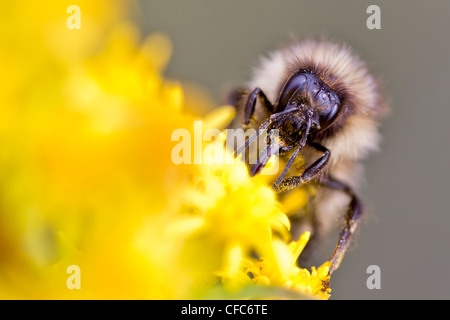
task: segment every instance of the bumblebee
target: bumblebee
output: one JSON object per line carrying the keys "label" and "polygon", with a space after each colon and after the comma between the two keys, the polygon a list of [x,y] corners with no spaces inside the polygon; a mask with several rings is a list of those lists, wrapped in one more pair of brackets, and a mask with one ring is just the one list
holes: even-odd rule
{"label": "bumblebee", "polygon": [[[256,162],[250,168],[250,175],[255,176],[265,166],[270,156],[277,153],[286,160],[285,167],[272,186],[277,192],[284,193],[305,184],[312,183],[319,186],[317,193],[312,201],[314,216],[314,235],[325,235],[333,226],[333,222],[343,215],[345,220],[330,260],[331,264],[329,271],[330,276],[338,267],[349,246],[363,214],[364,207],[356,192],[362,173],[360,161],[370,153],[378,148],[380,137],[378,128],[380,119],[387,113],[388,108],[381,95],[379,82],[369,71],[368,66],[347,45],[324,40],[309,39],[301,42],[297,41],[262,58],[260,65],[254,70],[252,78],[245,86],[234,91],[230,96],[237,109],[241,125],[245,128],[258,129],[235,152],[239,154],[246,151],[251,143],[265,130],[277,129],[279,133],[278,140],[268,139],[267,148],[259,154]],[[304,170],[297,170],[293,165],[296,159],[301,157],[305,163]]]}

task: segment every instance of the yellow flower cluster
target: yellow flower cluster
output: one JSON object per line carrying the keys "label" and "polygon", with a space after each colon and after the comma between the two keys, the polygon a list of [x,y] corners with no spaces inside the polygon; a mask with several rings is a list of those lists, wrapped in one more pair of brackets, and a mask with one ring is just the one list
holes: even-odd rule
{"label": "yellow flower cluster", "polygon": [[[128,20],[128,1],[77,1],[81,10],[82,28],[76,31],[66,27],[68,2],[5,3],[1,5],[0,36],[0,68],[4,71],[0,83],[0,139],[2,147],[0,154],[0,299],[177,299],[226,298],[230,293],[242,298],[263,297],[289,297],[277,291],[263,291],[268,288],[279,288],[302,297],[328,298],[329,292],[322,287],[327,279],[328,262],[311,272],[296,265],[297,258],[308,240],[308,232],[299,241],[290,243],[289,220],[271,188],[263,177],[249,178],[245,164],[175,165],[171,159],[171,151],[175,144],[171,139],[172,131],[181,128],[192,129],[196,108],[205,108],[209,101],[196,93],[186,100],[182,86],[163,78],[162,73],[171,55],[171,44],[164,35],[154,33],[142,41],[136,29]],[[234,115],[232,107],[223,107],[203,120],[205,125],[224,126]],[[70,289],[68,266],[78,266],[80,288]],[[224,136],[219,136],[214,143],[223,143]]]}

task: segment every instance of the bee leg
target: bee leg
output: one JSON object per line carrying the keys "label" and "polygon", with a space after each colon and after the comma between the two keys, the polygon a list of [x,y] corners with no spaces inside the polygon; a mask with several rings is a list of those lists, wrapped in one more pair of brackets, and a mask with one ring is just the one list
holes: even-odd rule
{"label": "bee leg", "polygon": [[250,120],[253,116],[255,112],[256,101],[257,97],[265,108],[271,115],[274,111],[274,107],[273,105],[268,99],[264,93],[260,88],[255,88],[250,94],[247,101],[246,105],[245,105],[243,122],[244,126],[248,126],[250,122]]}
{"label": "bee leg", "polygon": [[234,156],[235,157],[239,156],[241,153],[245,151],[250,144],[251,143],[257,138],[258,138],[261,133],[264,132],[271,123],[272,121],[272,117],[259,127],[259,129],[248,138],[243,145],[242,145],[235,151]]}
{"label": "bee leg", "polygon": [[301,146],[298,146],[292,154],[285,166],[282,173],[277,179],[273,187],[274,187],[275,191],[277,189],[279,184],[283,181],[284,178],[287,173],[298,155],[299,151],[301,150]]}
{"label": "bee leg", "polygon": [[323,168],[324,168],[328,161],[330,156],[330,151],[323,146],[317,143],[312,143],[309,145],[321,152],[322,152],[322,156],[318,159],[310,166],[304,170],[304,171],[301,175],[297,176],[290,177],[283,180],[281,182],[277,181],[272,187],[279,192],[287,191],[296,188],[302,184],[309,181],[318,175]]}
{"label": "bee leg", "polygon": [[329,271],[329,276],[338,268],[343,257],[351,242],[354,233],[361,219],[363,210],[361,202],[352,189],[348,186],[330,177],[327,181],[321,182],[321,184],[329,188],[337,190],[342,191],[349,195],[352,201],[350,201],[345,219],[345,225],[341,231],[334,251],[330,260],[331,264]]}

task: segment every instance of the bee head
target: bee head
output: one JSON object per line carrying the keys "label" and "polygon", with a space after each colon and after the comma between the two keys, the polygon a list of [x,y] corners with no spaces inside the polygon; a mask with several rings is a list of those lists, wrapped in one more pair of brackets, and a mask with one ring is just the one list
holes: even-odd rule
{"label": "bee head", "polygon": [[281,111],[294,109],[298,109],[297,113],[299,120],[302,119],[301,122],[310,122],[309,132],[305,132],[313,134],[321,132],[328,128],[333,124],[340,114],[341,108],[339,96],[326,84],[313,73],[306,70],[299,70],[292,75],[285,83],[281,91],[277,104],[277,111]]}

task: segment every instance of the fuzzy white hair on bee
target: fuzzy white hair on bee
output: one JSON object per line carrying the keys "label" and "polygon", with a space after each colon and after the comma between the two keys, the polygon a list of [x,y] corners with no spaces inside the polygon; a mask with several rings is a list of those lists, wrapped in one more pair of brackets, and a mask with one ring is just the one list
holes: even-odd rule
{"label": "fuzzy white hair on bee", "polygon": [[[257,175],[267,162],[270,156],[277,152],[286,158],[286,165],[272,187],[277,191],[283,193],[307,183],[314,183],[321,186],[313,202],[315,208],[316,232],[320,233],[329,230],[338,216],[345,216],[345,222],[331,258],[330,274],[337,269],[350,243],[356,228],[362,217],[363,205],[355,193],[362,171],[359,161],[372,151],[377,150],[379,142],[378,120],[386,114],[387,108],[381,96],[378,81],[369,71],[368,65],[346,45],[325,40],[308,40],[292,43],[262,58],[259,66],[253,70],[253,76],[245,86],[234,93],[235,103],[243,128],[266,129],[277,129],[279,133],[278,141],[269,141],[267,149],[262,152],[250,171],[251,175]],[[300,155],[307,167],[301,172],[288,177],[288,173],[295,161]],[[261,134],[262,130],[258,130],[235,153],[242,153]]]}

